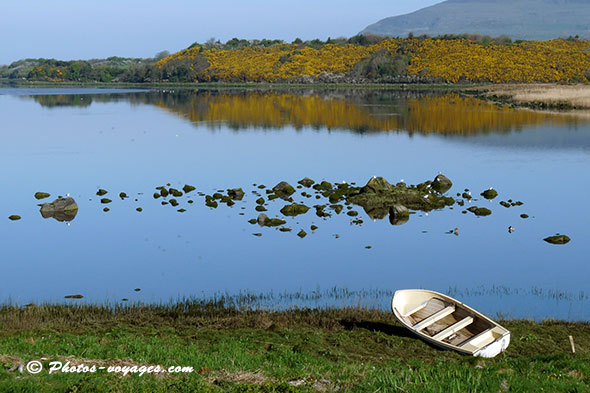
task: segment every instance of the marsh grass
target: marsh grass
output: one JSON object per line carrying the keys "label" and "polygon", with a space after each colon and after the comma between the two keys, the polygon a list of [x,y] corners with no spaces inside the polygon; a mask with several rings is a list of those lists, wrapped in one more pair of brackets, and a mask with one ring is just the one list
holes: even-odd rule
{"label": "marsh grass", "polygon": [[[395,321],[392,313],[363,307],[313,309],[259,310],[243,307],[219,299],[215,302],[190,300],[162,305],[131,304],[127,305],[35,305],[20,307],[6,305],[0,308],[0,391],[36,392],[40,391],[155,392],[278,392],[311,391],[456,392],[541,391],[590,391],[590,324],[552,321],[537,322],[520,320],[501,321],[512,333],[512,343],[505,353],[493,359],[478,359],[436,349],[419,340]],[[77,364],[181,365],[194,367],[195,372],[188,374],[129,376],[103,373],[87,374],[19,374],[14,367],[42,357],[46,366],[52,359]],[[576,354],[571,354],[568,335],[575,337]]]}
{"label": "marsh grass", "polygon": [[567,85],[545,84],[519,84],[507,85],[503,84],[483,87],[479,91],[485,91],[484,96],[505,98],[517,104],[538,108],[575,109],[590,109],[590,85]]}

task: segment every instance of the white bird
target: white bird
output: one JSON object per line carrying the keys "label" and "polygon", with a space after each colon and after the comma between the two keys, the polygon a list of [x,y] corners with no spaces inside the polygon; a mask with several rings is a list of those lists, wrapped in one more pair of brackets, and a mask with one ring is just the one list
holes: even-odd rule
{"label": "white bird", "polygon": [[404,179],[401,179],[400,182],[404,182]]}
{"label": "white bird", "polygon": [[508,231],[509,233],[513,233],[514,232],[514,228],[513,226],[509,226]]}

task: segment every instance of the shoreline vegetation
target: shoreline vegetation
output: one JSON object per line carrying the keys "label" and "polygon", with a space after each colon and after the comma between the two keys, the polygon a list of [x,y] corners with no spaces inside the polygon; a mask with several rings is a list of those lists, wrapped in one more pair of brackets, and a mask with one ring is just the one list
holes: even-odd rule
{"label": "shoreline vegetation", "polygon": [[206,83],[213,82],[236,83],[335,84],[376,84],[515,83],[559,83],[566,84],[590,82],[590,41],[574,38],[545,41],[514,41],[504,36],[495,38],[476,35],[445,35],[432,38],[428,36],[401,38],[389,38],[372,35],[358,35],[351,38],[303,41],[298,38],[290,44],[280,40],[242,40],[235,38],[225,43],[212,39],[205,43],[194,43],[187,48],[171,55],[163,51],[152,58],[134,58],[112,57],[100,59],[66,61],[51,59],[24,59],[0,67],[0,78],[12,81],[61,82],[144,83]]}
{"label": "shoreline vegetation", "polygon": [[[0,388],[5,391],[37,392],[42,385],[43,391],[156,392],[325,392],[329,391],[352,392],[381,391],[385,392],[476,391],[480,392],[586,391],[590,388],[590,324],[577,322],[507,320],[498,322],[512,331],[512,342],[505,353],[492,359],[473,358],[431,347],[396,322],[392,313],[359,307],[332,309],[294,309],[274,312],[262,310],[239,309],[221,299],[215,302],[181,301],[167,305],[37,305],[18,307],[5,305],[0,307]],[[71,366],[114,365],[139,366],[150,365],[194,367],[193,373],[154,375],[122,375],[98,371],[92,374],[76,373],[46,373],[50,361],[70,362]],[[35,375],[19,371],[19,366],[39,359],[46,369]],[[574,339],[576,352],[572,353],[569,335]]]}

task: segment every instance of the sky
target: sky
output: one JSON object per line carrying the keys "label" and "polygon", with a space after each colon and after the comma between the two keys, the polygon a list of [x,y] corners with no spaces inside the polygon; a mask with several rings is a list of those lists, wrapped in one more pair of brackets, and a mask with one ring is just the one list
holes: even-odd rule
{"label": "sky", "polygon": [[363,2],[346,0],[306,0],[292,1],[270,0],[218,0],[214,1],[184,0],[22,0],[1,2],[2,20],[0,24],[0,64],[7,64],[23,58],[54,58],[63,60],[101,58],[112,56],[133,57],[151,57],[164,49],[172,53],[187,47],[194,42],[204,42],[213,37],[224,42],[234,37],[249,39],[273,38],[290,42],[298,37],[302,39],[348,37],[355,35],[368,25],[387,17],[409,13],[440,2],[442,0],[367,0]]}

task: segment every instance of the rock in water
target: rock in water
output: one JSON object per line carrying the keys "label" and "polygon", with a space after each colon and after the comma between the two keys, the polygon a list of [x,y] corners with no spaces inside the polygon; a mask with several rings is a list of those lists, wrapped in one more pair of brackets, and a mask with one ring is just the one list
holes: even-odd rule
{"label": "rock in water", "polygon": [[292,217],[296,216],[300,214],[305,214],[310,208],[302,204],[292,203],[294,204],[284,206],[280,211],[280,212],[286,216],[292,216]]}
{"label": "rock in water", "polygon": [[305,178],[298,181],[298,185],[299,184],[307,188],[311,187],[315,182],[315,181],[306,177]]}
{"label": "rock in water", "polygon": [[40,212],[43,218],[53,218],[58,221],[62,222],[67,221],[72,221],[76,217],[78,210],[78,206],[74,199],[70,197],[64,198],[60,197],[52,202],[39,205],[41,207]]}
{"label": "rock in water", "polygon": [[481,207],[474,206],[467,209],[467,210],[473,213],[477,216],[488,216],[492,214],[491,210],[483,207]]}
{"label": "rock in water", "polygon": [[34,196],[37,200],[48,198],[50,195],[49,193],[41,192],[36,192]]}
{"label": "rock in water", "polygon": [[243,188],[236,188],[228,190],[228,196],[233,200],[242,200],[244,196],[244,191],[241,189]]}
{"label": "rock in water", "polygon": [[453,183],[445,176],[441,174],[440,174],[435,177],[435,178],[431,184],[431,188],[439,192],[444,194],[445,193],[451,188]]}
{"label": "rock in water", "polygon": [[362,193],[371,192],[377,194],[393,190],[393,187],[387,180],[382,177],[372,177],[368,182],[361,190]]}
{"label": "rock in water", "polygon": [[294,193],[295,189],[288,183],[284,181],[281,182],[271,189],[280,197],[284,199],[288,197]]}
{"label": "rock in water", "polygon": [[566,244],[571,240],[568,236],[564,235],[556,234],[558,235],[548,237],[543,240],[547,242],[553,244],[561,245]]}
{"label": "rock in water", "polygon": [[409,212],[408,208],[402,205],[396,204],[391,207],[389,211],[389,220],[392,225],[403,225],[409,221]]}
{"label": "rock in water", "polygon": [[[487,199],[493,199],[497,197],[498,196],[498,192],[492,188],[491,188],[482,192],[480,195]],[[504,204],[503,205],[504,207]]]}

